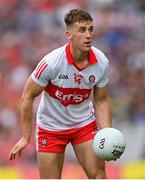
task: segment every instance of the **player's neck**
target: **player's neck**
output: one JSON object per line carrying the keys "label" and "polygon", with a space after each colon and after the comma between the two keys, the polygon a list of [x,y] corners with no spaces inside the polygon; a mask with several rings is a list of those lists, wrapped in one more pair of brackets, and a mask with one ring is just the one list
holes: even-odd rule
{"label": "player's neck", "polygon": [[86,66],[84,65],[88,64],[89,60],[89,57],[88,52],[85,52],[78,49],[76,49],[71,46],[70,45],[70,50],[74,60],[74,63],[81,66]]}

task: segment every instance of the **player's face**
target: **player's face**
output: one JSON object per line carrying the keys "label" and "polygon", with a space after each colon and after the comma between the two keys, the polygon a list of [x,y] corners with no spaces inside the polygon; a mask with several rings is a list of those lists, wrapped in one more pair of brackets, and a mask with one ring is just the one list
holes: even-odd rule
{"label": "player's face", "polygon": [[93,22],[91,21],[86,21],[82,22],[77,22],[73,24],[71,28],[69,34],[70,32],[70,34],[69,38],[70,42],[75,49],[78,49],[82,51],[88,51],[91,47],[92,43],[93,29]]}

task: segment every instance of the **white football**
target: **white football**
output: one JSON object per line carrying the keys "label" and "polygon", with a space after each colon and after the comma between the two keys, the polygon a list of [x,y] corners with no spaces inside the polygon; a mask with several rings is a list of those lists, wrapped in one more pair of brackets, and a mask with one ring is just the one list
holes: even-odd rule
{"label": "white football", "polygon": [[122,155],[124,151],[126,146],[125,139],[124,135],[118,130],[114,128],[106,128],[99,130],[95,136],[94,135],[93,144],[93,149],[96,155],[105,160],[115,160],[119,159],[121,155]]}

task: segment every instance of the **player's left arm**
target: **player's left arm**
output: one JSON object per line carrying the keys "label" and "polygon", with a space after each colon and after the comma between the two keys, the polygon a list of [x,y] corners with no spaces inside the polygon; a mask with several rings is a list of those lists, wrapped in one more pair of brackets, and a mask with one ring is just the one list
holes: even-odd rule
{"label": "player's left arm", "polygon": [[94,108],[96,115],[98,125],[100,129],[108,127],[112,127],[112,120],[111,107],[109,99],[107,92],[107,88],[106,86],[104,87],[99,87],[95,86],[94,89]]}

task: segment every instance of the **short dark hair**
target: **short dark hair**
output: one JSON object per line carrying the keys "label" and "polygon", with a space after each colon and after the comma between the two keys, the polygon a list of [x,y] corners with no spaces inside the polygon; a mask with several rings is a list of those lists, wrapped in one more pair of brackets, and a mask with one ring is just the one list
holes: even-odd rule
{"label": "short dark hair", "polygon": [[67,27],[71,25],[76,22],[91,21],[93,21],[93,19],[89,12],[86,11],[82,9],[80,9],[76,8],[78,9],[73,9],[71,10],[65,15],[64,20]]}

